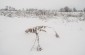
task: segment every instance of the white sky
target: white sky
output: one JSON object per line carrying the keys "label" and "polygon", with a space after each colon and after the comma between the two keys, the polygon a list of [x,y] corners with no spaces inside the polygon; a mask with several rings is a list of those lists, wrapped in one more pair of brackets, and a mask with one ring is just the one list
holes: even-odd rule
{"label": "white sky", "polygon": [[6,6],[12,6],[16,8],[33,8],[46,9],[60,9],[61,7],[68,6],[73,8],[74,7],[78,9],[82,9],[85,8],[85,0],[0,0],[0,8],[2,8]]}

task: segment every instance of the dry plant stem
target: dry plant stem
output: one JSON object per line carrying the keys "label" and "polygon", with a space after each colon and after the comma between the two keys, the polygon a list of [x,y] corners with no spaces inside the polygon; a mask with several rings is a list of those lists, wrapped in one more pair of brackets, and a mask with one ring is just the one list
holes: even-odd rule
{"label": "dry plant stem", "polygon": [[37,38],[36,38],[32,47],[31,50],[31,52],[34,47],[37,40]]}
{"label": "dry plant stem", "polygon": [[37,51],[41,51],[42,49],[39,43],[39,38],[38,34],[36,34],[37,42],[38,42]]}
{"label": "dry plant stem", "polygon": [[42,49],[40,46],[39,41],[39,37],[37,32],[36,34],[36,38],[32,47],[31,50],[31,52],[34,47],[37,40],[38,45],[37,46],[37,51],[41,51]]}
{"label": "dry plant stem", "polygon": [[59,38],[59,34],[58,36],[57,32],[55,32],[55,36],[58,38]]}

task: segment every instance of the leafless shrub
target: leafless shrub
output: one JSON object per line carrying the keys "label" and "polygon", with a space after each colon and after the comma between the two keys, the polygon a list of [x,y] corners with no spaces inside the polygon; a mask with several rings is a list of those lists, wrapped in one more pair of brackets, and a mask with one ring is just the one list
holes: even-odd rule
{"label": "leafless shrub", "polygon": [[45,28],[52,28],[52,29],[55,33],[55,35],[58,39],[59,37],[59,36],[55,30],[51,27],[45,26],[35,26],[37,27],[30,28],[25,30],[26,33],[32,33],[36,34],[36,38],[34,43],[31,49],[32,50],[34,48],[36,40],[38,44],[37,47],[36,51],[37,49],[37,51],[41,51],[42,49],[39,42],[40,42],[39,33],[41,31],[46,32]]}

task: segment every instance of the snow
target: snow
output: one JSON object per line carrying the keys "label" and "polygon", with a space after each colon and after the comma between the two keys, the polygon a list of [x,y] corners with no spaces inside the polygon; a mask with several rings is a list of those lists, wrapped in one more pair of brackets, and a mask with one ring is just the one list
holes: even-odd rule
{"label": "snow", "polygon": [[[47,21],[41,20],[37,18],[12,18],[0,16],[0,55],[85,55],[85,51],[84,53],[85,49],[85,23],[84,21],[72,22],[64,22],[60,19],[48,19]],[[25,30],[28,28],[36,26],[40,26],[38,25],[44,25],[52,27],[56,30],[60,37],[61,38],[56,38],[52,29],[47,29],[46,28],[47,32],[41,32],[39,33],[40,39],[40,44],[43,49],[42,51],[36,51],[34,48],[31,52],[31,48],[34,42],[36,35],[34,34],[27,34],[26,35]]]}

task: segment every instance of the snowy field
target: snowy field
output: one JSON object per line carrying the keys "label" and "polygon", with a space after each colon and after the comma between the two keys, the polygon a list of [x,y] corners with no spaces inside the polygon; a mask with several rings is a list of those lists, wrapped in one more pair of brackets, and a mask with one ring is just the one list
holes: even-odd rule
{"label": "snowy field", "polygon": [[[85,21],[71,22],[65,22],[61,19],[50,19],[46,21],[45,20],[41,20],[37,18],[12,18],[1,16],[0,17],[0,55],[85,55]],[[26,35],[25,30],[28,28],[36,26],[40,26],[38,25],[45,25],[51,27],[53,27],[56,31],[59,34],[60,38],[56,38],[52,29],[47,29],[46,28],[47,32],[41,32],[39,33],[40,39],[40,44],[43,49],[42,51],[36,51],[34,48],[32,51],[30,50],[34,42],[36,35],[34,34],[27,34]]]}

